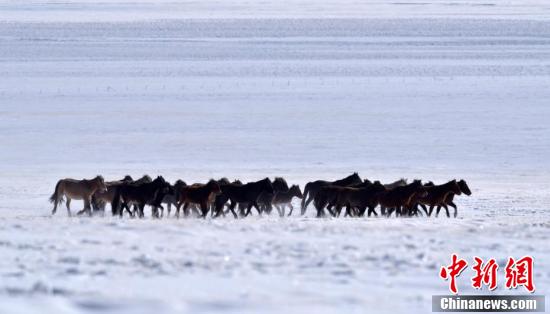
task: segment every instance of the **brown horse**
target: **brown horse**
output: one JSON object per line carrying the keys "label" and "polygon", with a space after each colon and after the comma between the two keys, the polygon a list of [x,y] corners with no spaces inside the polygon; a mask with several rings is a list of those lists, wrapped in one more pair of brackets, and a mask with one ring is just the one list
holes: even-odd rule
{"label": "brown horse", "polygon": [[190,204],[195,204],[199,205],[202,212],[201,215],[202,218],[206,218],[209,210],[209,205],[215,198],[215,196],[221,193],[220,185],[215,180],[211,180],[206,184],[195,184],[188,186],[182,187],[179,192],[178,203],[176,207],[176,217],[179,217],[179,213],[181,205],[184,205],[183,210],[185,216],[188,217],[188,208]]}
{"label": "brown horse", "polygon": [[69,217],[71,216],[70,203],[72,199],[80,200],[84,200],[84,208],[76,214],[81,214],[87,211],[90,216],[92,214],[91,207],[91,196],[97,191],[106,191],[107,189],[103,177],[99,175],[93,179],[89,180],[84,179],[82,180],[68,179],[70,178],[59,180],[57,183],[54,192],[50,198],[50,202],[54,203],[54,207],[52,211],[52,215],[56,213],[58,204],[63,201],[63,197],[66,197],[66,205]]}

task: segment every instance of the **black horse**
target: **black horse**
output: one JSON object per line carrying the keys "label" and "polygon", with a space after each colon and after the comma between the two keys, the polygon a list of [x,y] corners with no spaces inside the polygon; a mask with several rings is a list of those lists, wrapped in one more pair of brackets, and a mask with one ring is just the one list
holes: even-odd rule
{"label": "black horse", "polygon": [[[272,183],[273,189],[273,193],[265,192],[267,191],[262,192],[258,198],[258,204],[262,213],[264,212],[270,215],[273,209],[273,202],[277,195],[282,192],[288,192],[289,188],[288,184],[284,178],[280,177],[276,177]],[[239,211],[243,212],[247,208],[249,204],[245,203],[239,203]]]}
{"label": "black horse", "polygon": [[[226,212],[224,207],[225,207],[229,199],[226,195],[223,194],[223,187],[230,184],[234,185],[239,186],[243,185],[241,181],[237,179],[230,183],[228,181],[224,180],[219,180],[218,183],[222,192],[221,194],[216,195],[213,206],[212,212],[212,216],[214,217],[218,217],[219,215],[223,215],[225,217]],[[237,218],[237,214],[233,211],[235,218]],[[227,213],[229,210],[228,208]]]}
{"label": "black horse", "polygon": [[333,181],[329,181],[319,180],[307,183],[304,188],[303,197],[301,205],[301,215],[305,214],[307,206],[312,202],[319,191],[324,187],[332,185],[333,186],[346,186],[358,184],[362,183],[362,180],[356,172],[351,175],[345,178],[339,180]]}
{"label": "black horse", "polygon": [[124,208],[130,213],[129,205],[132,204],[136,205],[138,209],[138,213],[140,218],[144,216],[144,212],[143,212],[145,205],[151,205],[153,209],[153,216],[158,217],[158,208],[163,209],[161,204],[164,197],[170,191],[170,185],[166,182],[162,176],[159,176],[151,182],[138,184],[134,183],[129,183],[121,185],[118,189],[113,201],[113,207],[117,209],[122,199],[121,208],[118,214],[122,217]]}
{"label": "black horse", "polygon": [[216,207],[216,217],[222,214],[224,205],[228,199],[230,202],[229,208],[236,219],[238,217],[234,210],[238,203],[246,203],[248,204],[246,212],[241,215],[245,217],[249,215],[252,207],[256,208],[256,209],[261,216],[261,211],[258,204],[258,198],[263,192],[270,193],[274,193],[272,182],[268,177],[262,180],[241,185],[232,183],[220,186],[222,197]]}

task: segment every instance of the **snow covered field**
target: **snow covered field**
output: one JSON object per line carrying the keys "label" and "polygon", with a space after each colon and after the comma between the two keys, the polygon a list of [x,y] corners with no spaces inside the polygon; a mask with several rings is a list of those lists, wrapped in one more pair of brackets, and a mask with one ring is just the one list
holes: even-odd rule
{"label": "snow covered field", "polygon": [[[550,283],[550,123],[550,1],[356,1],[288,2],[211,1],[189,2],[149,1],[68,1],[0,1],[0,313],[158,313],[357,312],[431,312],[431,295],[447,293],[447,283],[438,278],[438,267],[448,264],[453,251],[471,262],[473,255],[497,259],[502,268],[508,256],[534,255],[537,294],[548,294]],[[103,174],[108,180],[147,173],[192,182],[225,176],[245,181],[278,175],[301,185],[313,179],[338,179],[355,171],[367,178],[389,182],[404,177],[442,182],[454,178],[467,180],[474,195],[458,197],[459,219],[317,219],[309,217],[187,220],[161,219],[67,218],[63,209],[51,218],[49,198],[59,177],[83,178]],[[459,278],[460,293],[472,293],[469,271]],[[508,293],[500,281],[498,293]],[[74,201],[73,209],[79,210],[82,203]]]}

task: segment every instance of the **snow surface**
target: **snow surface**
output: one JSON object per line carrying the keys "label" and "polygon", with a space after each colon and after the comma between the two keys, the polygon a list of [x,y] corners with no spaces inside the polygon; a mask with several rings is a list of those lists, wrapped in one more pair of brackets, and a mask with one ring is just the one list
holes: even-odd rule
{"label": "snow surface", "polygon": [[[439,267],[449,263],[453,251],[470,261],[475,255],[497,259],[502,268],[508,256],[520,257],[527,254],[534,256],[537,294],[549,294],[550,162],[550,2],[546,1],[289,1],[187,1],[103,1],[0,1],[0,313],[158,313],[358,312],[419,313],[431,311],[431,295],[448,293],[447,284],[437,277]],[[474,195],[458,197],[459,219],[317,219],[309,217],[187,220],[163,219],[67,218],[63,209],[51,218],[48,200],[59,177],[87,178],[100,173],[110,180],[147,173],[194,182],[224,176],[252,180],[278,175],[302,186],[311,179],[338,179],[355,171],[368,178],[390,181],[403,177],[443,182],[453,178],[467,179]],[[470,271],[459,278],[460,293],[485,293],[469,289]],[[502,289],[503,273],[497,293],[522,293]],[[75,200],[73,211],[83,206]]]}

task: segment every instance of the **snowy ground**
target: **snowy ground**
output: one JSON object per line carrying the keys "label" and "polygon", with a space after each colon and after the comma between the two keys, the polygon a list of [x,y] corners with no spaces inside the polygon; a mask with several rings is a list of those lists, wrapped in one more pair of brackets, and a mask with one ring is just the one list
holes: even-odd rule
{"label": "snowy ground", "polygon": [[[96,3],[92,1],[36,2],[0,1],[0,313],[69,313],[290,312],[429,312],[432,294],[447,294],[446,284],[437,277],[439,266],[449,263],[453,251],[470,261],[474,255],[497,258],[502,267],[507,256],[534,255],[537,294],[548,294],[550,282],[549,232],[550,228],[550,126],[550,3],[543,1],[436,1],[421,2],[349,1],[291,2],[205,1],[198,2],[126,1]],[[458,198],[459,219],[316,219],[309,217],[200,220],[122,220],[106,217],[68,219],[63,210],[51,218],[48,199],[58,178],[103,175],[108,179],[147,174],[195,182],[223,176],[253,180],[280,175],[299,185],[316,178],[337,179],[355,171],[368,178],[390,181],[403,177],[442,181],[454,178],[466,178],[475,194]],[[472,293],[468,273],[459,279],[461,293]]]}

